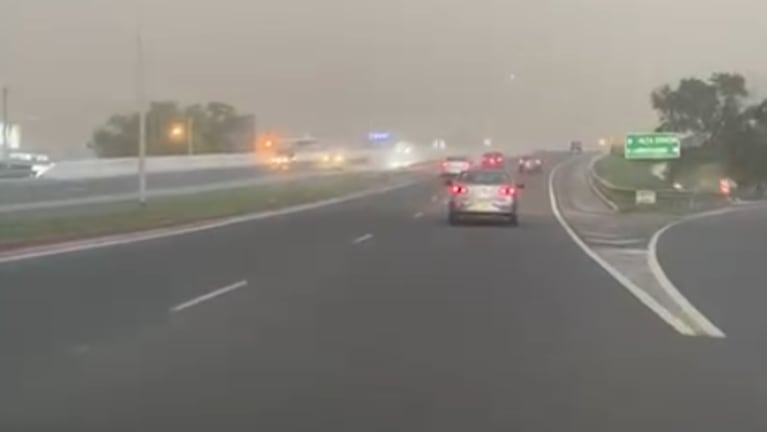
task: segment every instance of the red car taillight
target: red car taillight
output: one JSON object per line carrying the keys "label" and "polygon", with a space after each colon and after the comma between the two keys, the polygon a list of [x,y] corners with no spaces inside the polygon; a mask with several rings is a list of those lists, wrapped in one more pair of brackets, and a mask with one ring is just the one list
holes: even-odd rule
{"label": "red car taillight", "polygon": [[517,193],[517,189],[513,186],[502,186],[499,191],[500,195],[503,196],[508,197],[512,197],[516,195]]}
{"label": "red car taillight", "polygon": [[465,194],[469,191],[468,190],[465,186],[456,184],[455,184],[451,187],[450,191],[452,195],[458,195]]}

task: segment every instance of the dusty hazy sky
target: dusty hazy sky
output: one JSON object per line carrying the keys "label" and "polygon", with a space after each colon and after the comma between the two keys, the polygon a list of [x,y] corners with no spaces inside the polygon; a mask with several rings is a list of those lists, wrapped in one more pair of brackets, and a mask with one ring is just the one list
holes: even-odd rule
{"label": "dusty hazy sky", "polygon": [[130,110],[133,105],[135,2],[142,1],[150,97],[156,99],[223,100],[260,116],[261,126],[325,136],[358,136],[371,128],[390,129],[411,137],[490,135],[521,146],[558,144],[577,136],[588,140],[600,135],[650,127],[655,119],[648,105],[648,92],[659,84],[690,74],[707,75],[714,71],[742,71],[758,86],[767,84],[767,60],[762,49],[767,38],[767,1],[759,0],[317,0],[0,0],[0,79],[12,88],[11,114],[23,124],[24,144],[59,155],[81,155],[92,128],[112,112]]}

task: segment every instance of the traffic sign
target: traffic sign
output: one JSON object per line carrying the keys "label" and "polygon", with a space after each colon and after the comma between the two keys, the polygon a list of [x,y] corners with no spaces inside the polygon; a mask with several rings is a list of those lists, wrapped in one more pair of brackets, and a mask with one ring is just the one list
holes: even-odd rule
{"label": "traffic sign", "polygon": [[633,133],[627,135],[624,150],[624,155],[626,159],[639,160],[646,159],[675,159],[681,157],[681,150],[680,139],[676,134],[666,133]]}
{"label": "traffic sign", "polygon": [[372,143],[380,143],[388,141],[391,139],[391,133],[387,132],[370,132],[368,135],[368,140]]}
{"label": "traffic sign", "polygon": [[635,195],[635,203],[639,205],[652,205],[656,203],[656,195],[655,191],[651,190],[636,190]]}

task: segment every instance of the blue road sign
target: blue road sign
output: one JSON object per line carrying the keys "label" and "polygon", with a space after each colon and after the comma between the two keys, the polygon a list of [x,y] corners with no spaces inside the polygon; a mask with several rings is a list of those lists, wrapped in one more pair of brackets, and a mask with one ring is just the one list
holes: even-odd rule
{"label": "blue road sign", "polygon": [[391,139],[391,133],[387,132],[370,132],[368,135],[368,140],[372,143],[380,143],[385,142]]}

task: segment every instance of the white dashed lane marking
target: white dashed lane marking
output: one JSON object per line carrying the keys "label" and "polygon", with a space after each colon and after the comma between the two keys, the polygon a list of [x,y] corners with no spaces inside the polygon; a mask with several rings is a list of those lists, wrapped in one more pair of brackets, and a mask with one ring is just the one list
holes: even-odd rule
{"label": "white dashed lane marking", "polygon": [[362,243],[369,240],[373,238],[373,235],[369,233],[356,238],[352,241],[353,244],[357,244]]}

